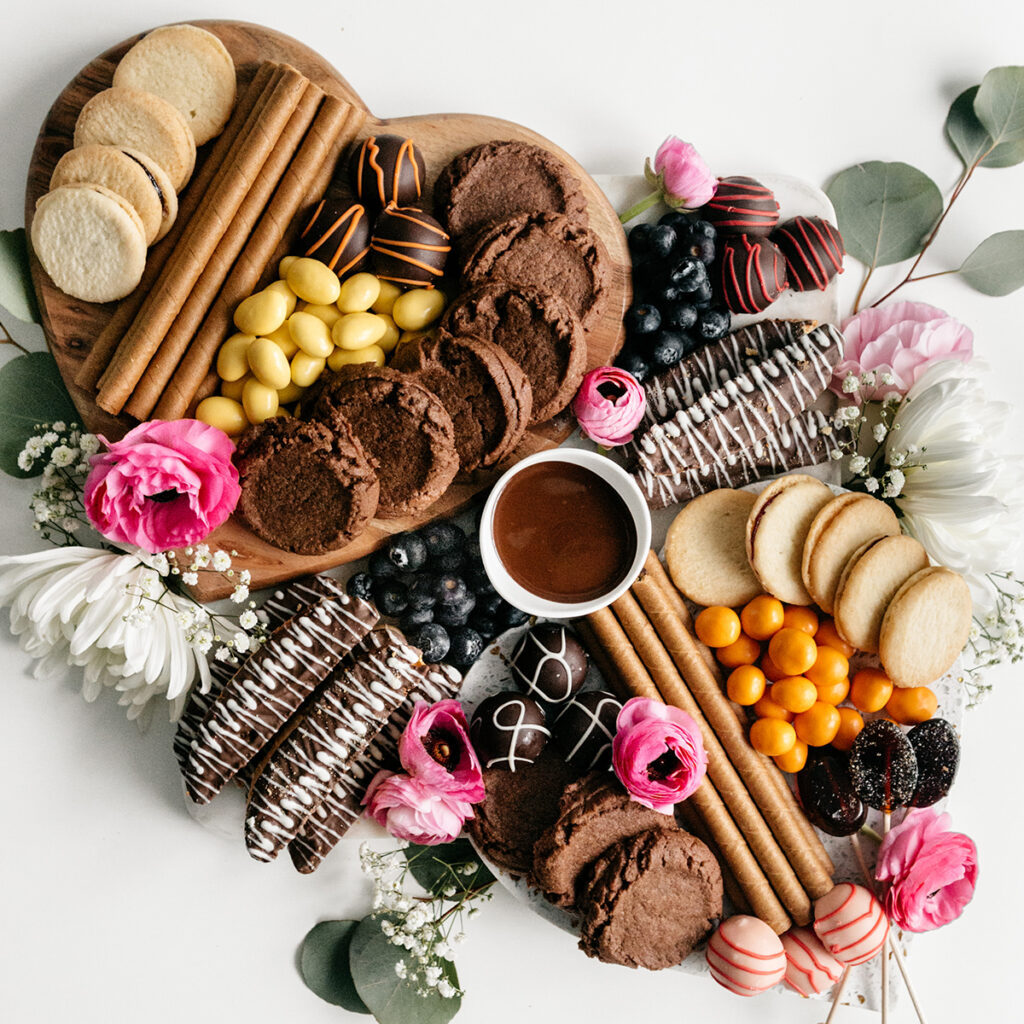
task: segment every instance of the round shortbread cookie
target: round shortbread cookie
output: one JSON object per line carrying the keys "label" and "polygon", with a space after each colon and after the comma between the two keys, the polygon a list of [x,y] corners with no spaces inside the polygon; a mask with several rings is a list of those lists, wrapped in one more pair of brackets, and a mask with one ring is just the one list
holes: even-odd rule
{"label": "round shortbread cookie", "polygon": [[149,33],[127,52],[115,70],[113,80],[114,85],[147,91],[161,97],[175,106],[186,117],[198,146],[222,132],[234,105],[236,92],[236,70],[230,53],[216,35],[189,23],[161,27]]}
{"label": "round shortbread cookie", "polygon": [[83,183],[63,186],[46,194],[38,201],[31,227],[32,247],[42,266],[61,290],[75,298],[91,302],[106,302],[125,297],[137,286],[144,270],[147,249],[142,221],[132,206],[118,194],[100,185]]}
{"label": "round shortbread cookie", "polygon": [[967,642],[972,622],[972,600],[968,585],[959,574],[945,567],[934,566],[923,569],[911,576],[895,594],[882,620],[879,642],[879,657],[885,672],[895,685],[903,687],[927,686],[949,670]]}
{"label": "round shortbread cookie", "polygon": [[831,489],[817,478],[802,474],[790,474],[775,481],[759,494],[746,523],[746,553],[754,573],[765,590],[786,603],[797,605],[810,605],[813,599],[802,583],[800,568],[805,537],[816,515],[834,497]]}
{"label": "round shortbread cookie", "polygon": [[882,619],[889,604],[898,590],[912,575],[929,566],[928,554],[919,542],[909,536],[898,534],[873,538],[857,549],[846,564],[835,593],[833,612],[837,631],[845,641],[861,651],[877,653]]}
{"label": "round shortbread cookie", "polygon": [[678,588],[687,598],[702,606],[721,605],[732,607],[746,603],[763,591],[746,558],[744,540],[747,518],[756,499],[754,495],[745,491],[718,489],[700,496],[688,503],[675,518],[668,531],[665,546],[665,555],[670,575]]}
{"label": "round shortbread cookie", "polygon": [[835,594],[844,568],[852,555],[859,547],[875,537],[898,535],[900,531],[898,519],[890,507],[878,499],[864,493],[846,493],[836,497],[825,506],[810,525],[802,551],[801,572],[803,583],[815,603],[828,614],[833,614]]}
{"label": "round shortbread cookie", "polygon": [[195,140],[187,120],[173,104],[150,92],[123,87],[113,87],[95,94],[82,108],[75,126],[74,147],[92,144],[108,145],[138,150],[147,155],[165,170],[175,191],[180,191],[192,174],[196,158]]}

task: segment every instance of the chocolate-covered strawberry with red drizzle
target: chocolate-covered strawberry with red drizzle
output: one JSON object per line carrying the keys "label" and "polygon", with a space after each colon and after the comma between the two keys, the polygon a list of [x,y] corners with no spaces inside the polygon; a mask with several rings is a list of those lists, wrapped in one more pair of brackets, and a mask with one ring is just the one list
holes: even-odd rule
{"label": "chocolate-covered strawberry with red drizzle", "polygon": [[731,176],[719,179],[715,194],[701,210],[701,216],[713,224],[719,234],[766,236],[775,228],[779,218],[779,205],[772,191],[756,179],[745,176]]}
{"label": "chocolate-covered strawberry with red drizzle", "polygon": [[721,248],[718,272],[718,290],[728,309],[735,314],[756,314],[762,312],[786,290],[788,283],[785,258],[779,248],[767,239],[746,234],[725,238]]}

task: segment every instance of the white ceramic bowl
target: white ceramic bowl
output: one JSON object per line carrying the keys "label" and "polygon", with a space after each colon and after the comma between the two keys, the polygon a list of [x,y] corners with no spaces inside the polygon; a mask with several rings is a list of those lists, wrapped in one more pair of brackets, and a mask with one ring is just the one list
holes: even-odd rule
{"label": "white ceramic bowl", "polygon": [[[529,614],[547,618],[574,618],[584,616],[607,606],[627,591],[640,572],[651,546],[652,529],[649,509],[640,489],[626,472],[604,455],[585,449],[558,448],[536,454],[524,459],[502,476],[494,485],[484,507],[479,533],[482,560],[487,574],[498,593],[508,602]],[[506,570],[498,555],[493,534],[493,521],[496,504],[508,483],[518,473],[541,462],[560,462],[589,469],[612,487],[625,503],[634,523],[636,535],[636,550],[628,573],[614,589],[595,599],[577,603],[556,602],[539,597],[519,585]]]}

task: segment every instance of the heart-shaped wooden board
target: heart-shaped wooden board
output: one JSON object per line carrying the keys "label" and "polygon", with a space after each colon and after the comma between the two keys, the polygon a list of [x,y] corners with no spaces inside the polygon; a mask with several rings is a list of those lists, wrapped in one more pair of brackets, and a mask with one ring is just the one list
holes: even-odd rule
{"label": "heart-shaped wooden board", "polygon": [[[343,100],[362,113],[353,143],[382,130],[411,137],[422,151],[427,167],[426,209],[431,209],[433,180],[455,155],[477,144],[496,139],[523,140],[553,151],[580,180],[587,199],[590,227],[600,236],[609,253],[609,298],[603,318],[588,332],[588,369],[612,362],[623,342],[622,316],[631,299],[630,261],[624,233],[610,202],[580,165],[556,145],[521,125],[483,115],[443,114],[381,120],[374,117],[346,80],[315,51],[287,36],[265,27],[240,22],[200,21],[196,23],[219,36],[235,60],[240,89],[251,80],[261,62],[271,60],[291,64],[321,88]],[[560,444],[572,431],[571,417],[567,413],[531,429],[513,454],[502,465],[455,484],[425,513],[404,519],[374,520],[363,534],[344,547],[320,556],[296,556],[261,541],[234,517],[208,537],[211,547],[237,552],[234,568],[250,570],[253,590],[357,560],[379,547],[393,534],[457,512],[492,483],[503,470],[531,453]],[[115,303],[96,305],[72,299],[57,288],[34,258],[32,274],[47,339],[70,393],[86,427],[113,440],[127,432],[137,422],[127,416],[113,417],[96,407],[94,394],[79,387],[74,380],[92,345],[117,308]],[[26,191],[26,228],[30,230],[37,199],[46,193],[55,163],[71,145],[77,113],[92,95],[110,86],[116,64],[142,34],[113,47],[86,66],[57,98],[43,125],[32,156]],[[194,591],[199,600],[215,600],[231,592],[221,575],[203,573]],[[276,277],[276,258],[269,263],[262,286]],[[199,150],[199,167],[212,143]],[[310,195],[310,205],[320,198]],[[282,249],[291,241],[287,234]]]}

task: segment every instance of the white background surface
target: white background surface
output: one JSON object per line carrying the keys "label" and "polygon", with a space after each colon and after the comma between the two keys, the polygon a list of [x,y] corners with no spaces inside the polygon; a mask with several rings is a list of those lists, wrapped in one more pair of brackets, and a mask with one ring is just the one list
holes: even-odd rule
{"label": "white background surface", "polygon": [[[950,101],[992,66],[1024,62],[1024,7],[1015,0],[938,4],[864,0],[853,3],[556,3],[268,3],[74,2],[18,2],[5,5],[0,105],[0,228],[23,224],[23,181],[37,129],[59,89],[93,56],[126,36],[163,22],[213,16],[264,22],[320,49],[379,115],[475,110],[522,122],[558,142],[593,172],[635,173],[668,132],[693,141],[720,175],[770,169],[819,183],[859,159],[903,159],[929,172],[948,191],[960,166],[940,133]],[[356,846],[365,826],[310,879],[295,874],[287,860],[268,867],[249,860],[241,841],[220,839],[196,825],[184,811],[166,723],[141,737],[110,700],[84,705],[72,680],[34,681],[7,630],[0,625],[4,737],[0,750],[0,1020],[23,1024],[219,1021],[329,1023],[346,1017],[305,991],[292,964],[299,941],[316,920],[365,914],[369,889],[357,870]],[[955,826],[977,840],[982,868],[976,898],[959,923],[918,939],[909,963],[931,1024],[1019,1019],[1018,981],[1022,956],[1020,741],[1024,694],[1016,667],[991,674],[997,692],[967,720],[962,773],[952,800]],[[459,1021],[468,1024],[586,1019],[594,1024],[640,1019],[808,1024],[824,1018],[824,1006],[775,993],[745,1002],[707,982],[666,971],[655,975],[600,965],[577,952],[570,937],[542,923],[501,892],[473,923],[458,966],[467,995]],[[1024,297],[985,299],[947,277],[911,293],[952,311],[975,329],[977,349],[993,364],[992,394],[1018,403]],[[995,230],[1024,227],[1024,167],[979,172],[944,230],[929,262],[932,270],[954,265],[981,239]],[[20,553],[35,548],[25,509],[29,486],[2,479],[3,549]],[[893,1020],[914,1019],[905,998]],[[858,283],[852,270],[843,284],[848,297]],[[840,1022],[870,1019],[844,1009]]]}

